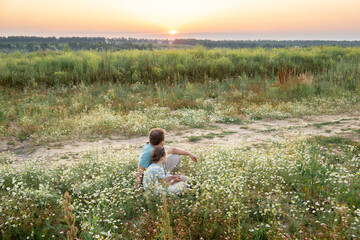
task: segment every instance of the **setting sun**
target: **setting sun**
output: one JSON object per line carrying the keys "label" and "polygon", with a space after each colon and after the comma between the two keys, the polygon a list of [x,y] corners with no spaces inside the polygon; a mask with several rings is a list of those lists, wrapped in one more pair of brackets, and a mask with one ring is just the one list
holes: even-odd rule
{"label": "setting sun", "polygon": [[171,30],[170,29],[169,34],[174,35],[180,32],[176,30]]}

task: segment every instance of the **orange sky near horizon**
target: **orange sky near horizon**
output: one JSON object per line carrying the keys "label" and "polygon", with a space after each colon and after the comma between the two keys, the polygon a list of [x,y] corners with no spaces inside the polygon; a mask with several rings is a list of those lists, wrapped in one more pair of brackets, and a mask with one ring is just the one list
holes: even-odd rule
{"label": "orange sky near horizon", "polygon": [[312,31],[360,31],[360,0],[315,0],[242,0],[195,0],[172,1],[158,0],[134,0],[130,1],[120,0],[79,0],[75,1],[69,0],[0,0],[0,32],[5,30],[28,31],[45,31],[60,32],[64,31],[117,32],[143,32],[162,33],[174,30],[182,32],[247,32]]}

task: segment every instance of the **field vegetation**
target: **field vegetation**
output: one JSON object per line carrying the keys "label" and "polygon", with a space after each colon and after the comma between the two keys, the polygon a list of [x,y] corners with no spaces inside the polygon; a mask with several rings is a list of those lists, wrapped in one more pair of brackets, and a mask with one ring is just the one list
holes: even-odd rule
{"label": "field vegetation", "polygon": [[[185,157],[182,171],[193,179],[194,189],[181,196],[167,196],[156,198],[133,189],[138,156],[141,150],[136,146],[127,146],[120,149],[107,148],[95,149],[80,154],[72,164],[56,165],[44,157],[19,163],[14,153],[0,153],[0,239],[62,239],[78,237],[82,239],[357,239],[360,235],[360,144],[347,138],[318,136],[310,139],[283,139],[256,147],[247,147],[242,145],[202,147],[195,144],[191,151],[200,156],[197,165]],[[9,147],[20,141],[40,145],[84,138],[118,135],[129,136],[145,135],[152,127],[162,127],[168,130],[191,128],[206,128],[215,123],[234,124],[261,119],[276,119],[359,111],[360,48],[321,47],[277,49],[208,49],[198,47],[184,50],[124,51],[120,52],[72,51],[0,54],[0,137]],[[230,130],[218,133],[200,135],[187,139],[194,142],[234,134]],[[314,126],[318,128],[339,123],[330,120]]]}
{"label": "field vegetation", "polygon": [[[89,151],[82,154],[78,164],[63,166],[54,166],[43,160],[31,161],[16,167],[12,164],[13,156],[6,154],[1,156],[0,183],[1,198],[0,221],[0,236],[4,239],[64,239],[68,230],[84,239],[261,239],[356,239],[360,234],[360,203],[358,195],[360,190],[360,176],[359,143],[333,138],[318,137],[311,140],[297,139],[286,139],[268,144],[262,148],[249,148],[240,146],[203,148],[193,149],[201,157],[197,165],[185,158],[184,172],[193,178],[194,189],[182,196],[168,196],[156,199],[133,190],[139,148],[129,147],[116,150],[108,148]],[[72,200],[63,201],[65,192],[69,192]],[[75,222],[66,221],[72,216]]]}
{"label": "field vegetation", "polygon": [[359,47],[346,48],[332,47],[297,48],[279,49],[206,49],[202,47],[184,50],[160,50],[148,51],[132,50],[117,52],[102,52],[90,51],[68,52],[45,52],[1,54],[0,77],[0,85],[11,87],[51,86],[62,85],[71,86],[79,84],[100,83],[112,82],[117,83],[163,83],[174,84],[184,82],[196,82],[205,83],[209,80],[223,80],[229,77],[246,77],[250,79],[249,84],[256,84],[261,88],[269,81],[276,81],[280,72],[289,73],[293,76],[304,74],[316,75],[318,88],[328,84],[340,86],[350,89],[356,88],[359,75]]}
{"label": "field vegetation", "polygon": [[282,118],[295,117],[307,115],[335,113],[358,109],[359,98],[358,91],[360,75],[360,48],[325,47],[278,49],[243,49],[239,50],[221,49],[209,50],[199,47],[194,49],[180,50],[170,50],[107,52],[83,51],[79,52],[48,52],[0,54],[0,136],[11,141],[22,141],[29,139],[36,145],[70,139],[74,136],[84,138],[94,135],[123,135],[146,134],[149,129],[156,126],[172,129],[188,127],[204,127],[214,122],[233,123],[241,122],[241,119]]}

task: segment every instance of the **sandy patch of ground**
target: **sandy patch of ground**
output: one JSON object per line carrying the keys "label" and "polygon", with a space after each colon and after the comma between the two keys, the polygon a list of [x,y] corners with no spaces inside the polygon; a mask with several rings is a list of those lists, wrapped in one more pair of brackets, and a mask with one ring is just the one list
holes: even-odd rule
{"label": "sandy patch of ground", "polygon": [[[260,120],[245,122],[242,124],[215,124],[212,128],[198,129],[193,129],[169,131],[167,134],[167,145],[179,147],[186,149],[203,148],[212,145],[226,145],[233,144],[256,145],[264,143],[270,140],[275,140],[283,137],[288,138],[300,136],[307,137],[320,136],[339,136],[351,139],[356,141],[360,141],[360,119],[358,113],[347,113],[349,114],[327,115],[299,118],[293,118],[282,120]],[[55,147],[41,147],[30,153],[25,153],[28,147],[26,143],[16,142],[9,146],[6,141],[0,144],[0,151],[5,152],[9,151],[16,152],[22,150],[16,155],[16,159],[20,161],[37,158],[45,158],[51,160],[62,160],[68,162],[77,157],[77,155],[92,148],[110,147],[118,149],[128,145],[138,146],[140,148],[148,141],[147,136],[132,138],[126,138],[119,136],[115,136],[111,139],[107,138],[95,141],[64,142]]]}

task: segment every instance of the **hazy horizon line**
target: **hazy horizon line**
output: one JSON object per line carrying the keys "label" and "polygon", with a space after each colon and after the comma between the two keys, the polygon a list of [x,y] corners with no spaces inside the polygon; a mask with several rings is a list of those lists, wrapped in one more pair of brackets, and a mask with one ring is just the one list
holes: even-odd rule
{"label": "hazy horizon line", "polygon": [[0,32],[0,37],[21,36],[48,37],[93,37],[116,38],[139,38],[159,40],[189,39],[208,40],[251,40],[271,40],[278,41],[285,40],[293,41],[291,40],[318,41],[322,40],[325,41],[360,41],[360,32],[317,32],[238,32],[197,32],[179,33],[172,36],[168,33],[128,31],[124,32],[102,32],[80,31],[65,31],[61,32],[43,31],[24,31],[9,30]]}

